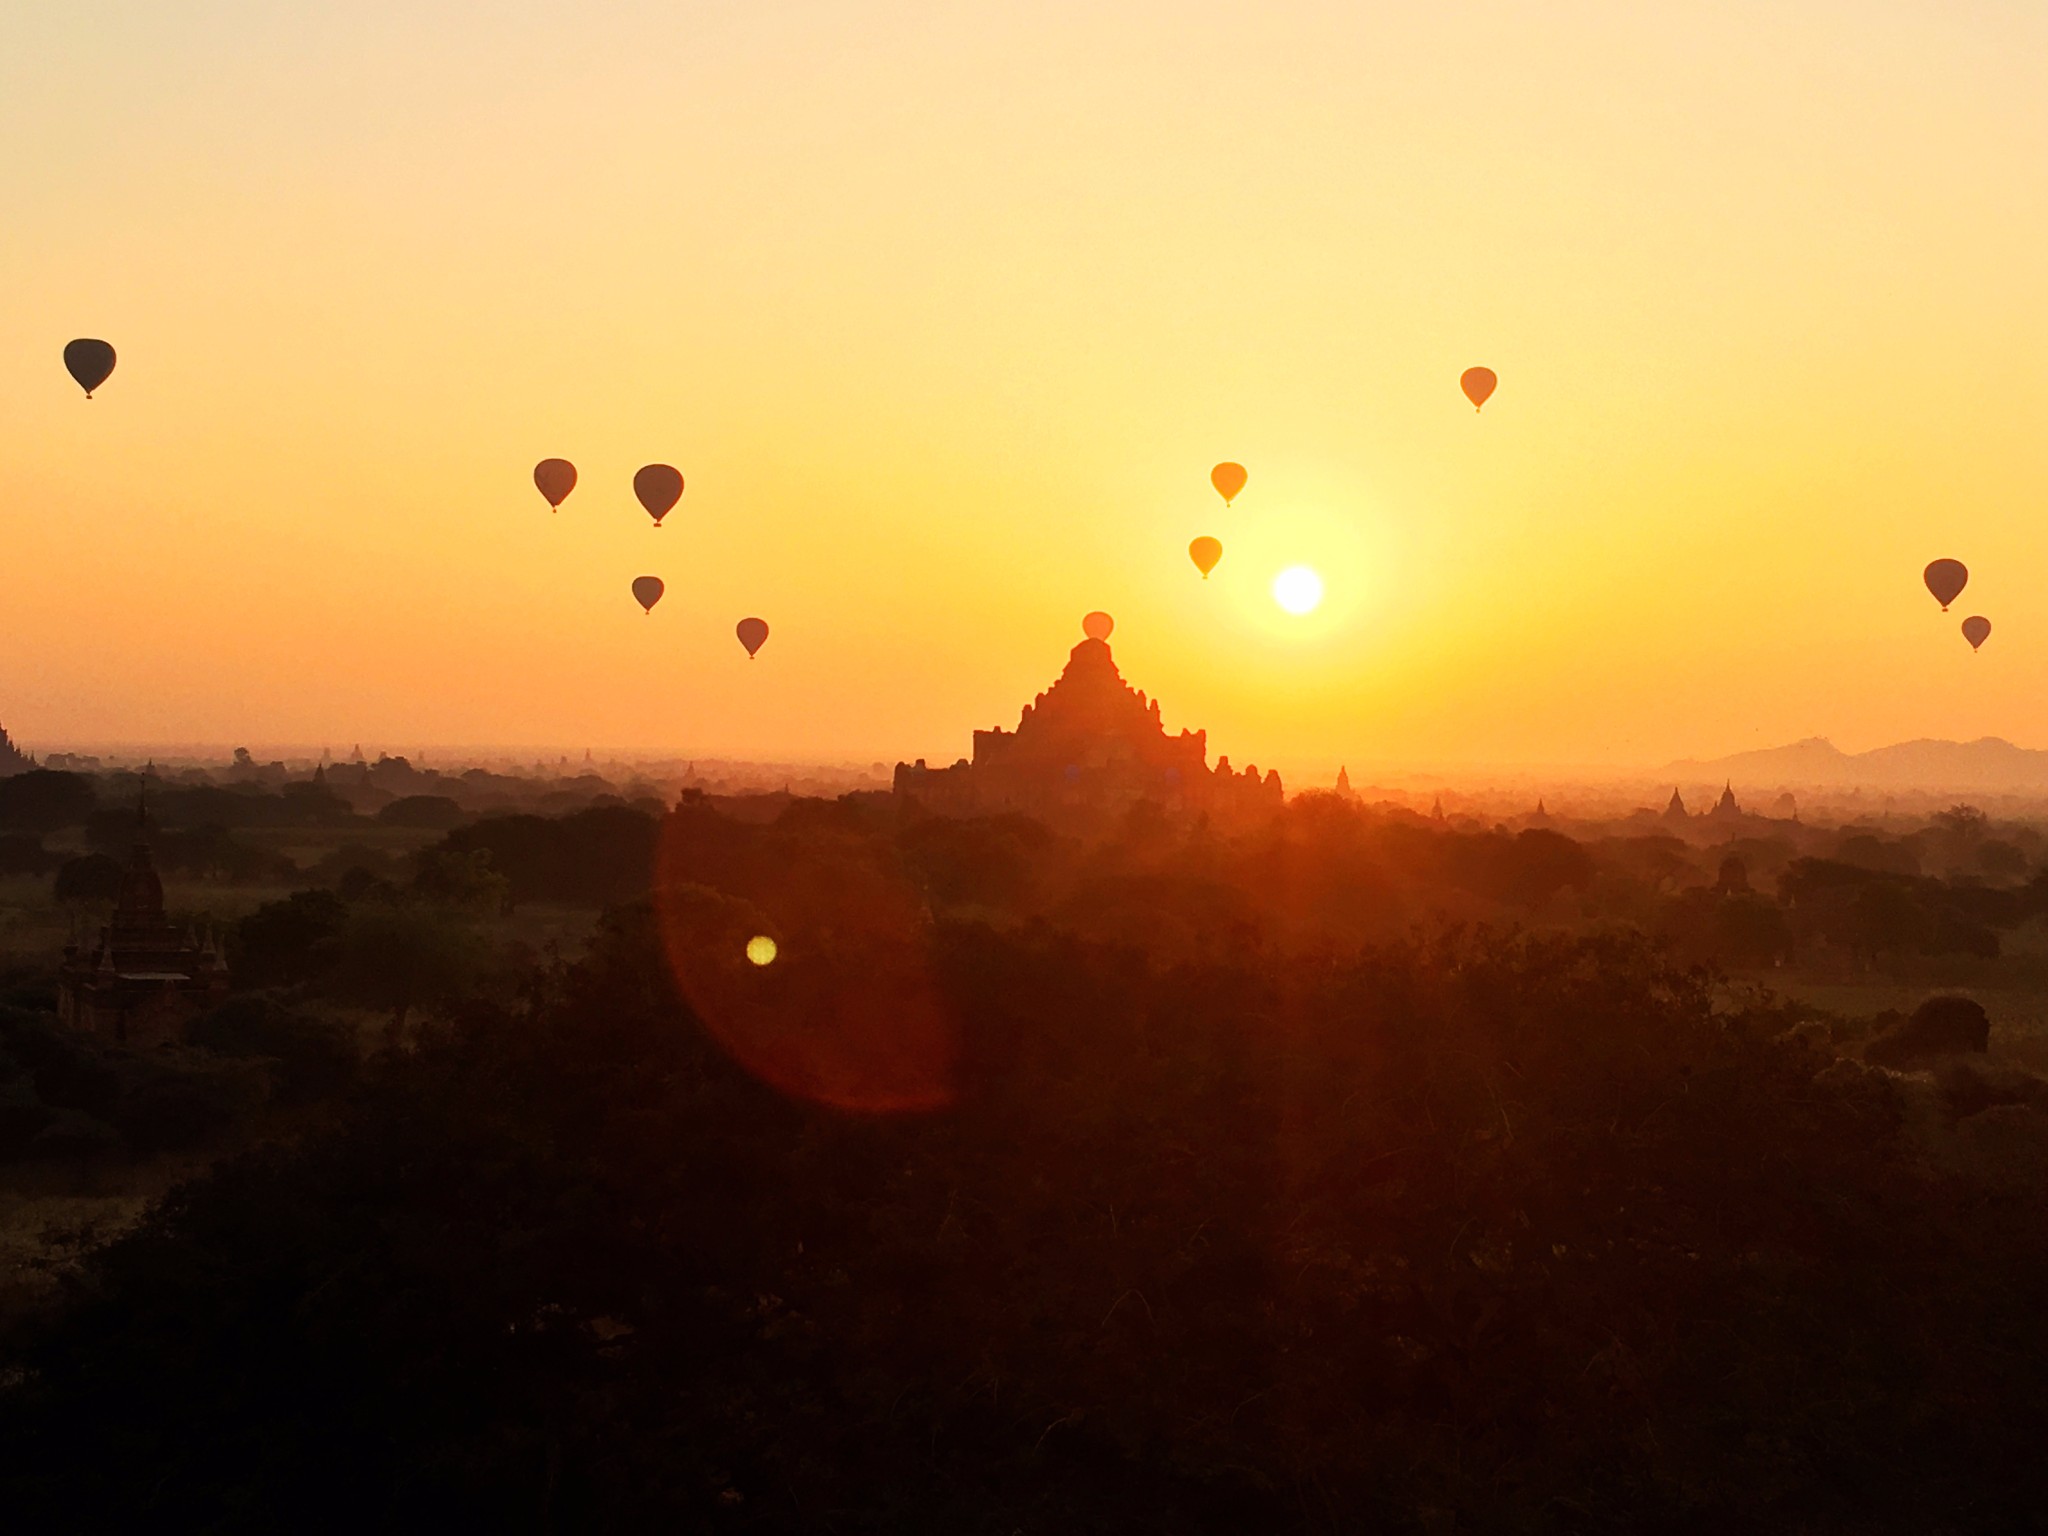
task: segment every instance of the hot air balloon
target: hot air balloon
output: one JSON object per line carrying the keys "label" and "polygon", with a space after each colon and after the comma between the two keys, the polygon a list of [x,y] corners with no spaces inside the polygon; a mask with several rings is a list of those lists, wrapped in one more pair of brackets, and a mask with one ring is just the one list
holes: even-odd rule
{"label": "hot air balloon", "polygon": [[1468,399],[1475,405],[1475,413],[1481,408],[1497,387],[1497,375],[1489,368],[1481,366],[1466,369],[1461,376],[1461,388]]}
{"label": "hot air balloon", "polygon": [[577,471],[571,462],[558,458],[550,458],[539,462],[533,472],[534,482],[552,509],[557,509],[577,484]]}
{"label": "hot air balloon", "polygon": [[752,660],[768,638],[769,628],[765,620],[755,617],[741,619],[736,628],[736,635]]}
{"label": "hot air balloon", "polygon": [[680,472],[671,466],[660,464],[651,464],[639,469],[634,478],[635,494],[658,528],[664,516],[674,507],[684,490],[684,479]]}
{"label": "hot air balloon", "polygon": [[65,346],[63,356],[66,369],[90,399],[93,391],[106,381],[115,367],[116,357],[115,349],[102,339],[75,339]]}
{"label": "hot air balloon", "polygon": [[1220,541],[1212,537],[1205,536],[1194,539],[1189,546],[1190,558],[1200,571],[1205,581],[1221,558],[1223,551]]}
{"label": "hot air balloon", "polygon": [[1113,631],[1115,621],[1107,612],[1095,611],[1086,615],[1082,621],[1084,633],[1090,639],[1107,642]]}
{"label": "hot air balloon", "polygon": [[650,615],[653,607],[661,598],[665,590],[664,582],[659,578],[652,576],[641,576],[634,579],[631,585],[633,596]]}
{"label": "hot air balloon", "polygon": [[1212,484],[1228,505],[1234,501],[1235,496],[1243,491],[1248,479],[1248,473],[1242,465],[1234,462],[1224,462],[1216,465],[1212,470],[1211,478]]}
{"label": "hot air balloon", "polygon": [[1971,616],[1963,621],[1961,628],[1963,634],[1972,646],[1973,651],[1979,649],[1989,635],[1992,627],[1988,619],[1978,616]]}
{"label": "hot air balloon", "polygon": [[1923,574],[1925,584],[1944,612],[1968,583],[1968,571],[1961,561],[1950,559],[1938,559],[1927,566]]}

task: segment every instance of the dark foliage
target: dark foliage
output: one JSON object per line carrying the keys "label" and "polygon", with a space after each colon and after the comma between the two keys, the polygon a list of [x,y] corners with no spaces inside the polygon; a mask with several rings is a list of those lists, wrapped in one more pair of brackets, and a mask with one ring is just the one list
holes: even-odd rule
{"label": "dark foliage", "polygon": [[348,906],[338,894],[324,890],[297,891],[280,900],[265,903],[236,923],[231,959],[234,971],[240,982],[258,987],[307,981],[333,968],[337,958],[336,941],[347,918]]}
{"label": "dark foliage", "polygon": [[227,1056],[273,1060],[278,1066],[277,1096],[285,1102],[304,1102],[332,1097],[354,1084],[362,1060],[355,1036],[347,1026],[308,1017],[261,993],[236,997],[194,1023],[189,1035],[190,1043]]}
{"label": "dark foliage", "polygon": [[437,851],[464,854],[481,851],[489,855],[491,868],[506,880],[511,901],[547,900],[602,905],[643,896],[651,886],[659,828],[658,820],[642,811],[616,806],[591,808],[556,819],[527,815],[488,818],[451,832]]}
{"label": "dark foliage", "polygon": [[385,825],[439,831],[450,830],[470,818],[457,802],[445,796],[429,795],[410,795],[393,800],[378,811],[376,820]]}
{"label": "dark foliage", "polygon": [[58,868],[53,888],[54,898],[61,902],[110,903],[118,897],[124,878],[124,867],[118,859],[104,853],[93,853],[67,860]]}
{"label": "dark foliage", "polygon": [[898,838],[908,870],[924,889],[946,902],[1015,906],[1031,898],[1044,853],[1053,842],[1053,834],[1039,822],[1020,816],[999,816],[968,820],[933,817],[920,818],[903,829]]}
{"label": "dark foliage", "polygon": [[251,882],[289,880],[297,874],[296,866],[286,857],[238,838],[224,826],[209,824],[193,828],[160,832],[152,839],[156,865],[166,873],[212,880]]}
{"label": "dark foliage", "polygon": [[96,806],[96,796],[92,780],[85,775],[45,769],[36,769],[0,779],[0,829],[47,833],[83,824]]}
{"label": "dark foliage", "polygon": [[256,785],[192,785],[153,791],[149,804],[152,818],[166,828],[191,829],[212,826],[238,829],[342,826],[357,820],[349,804],[325,786],[302,781],[284,784],[274,793]]}
{"label": "dark foliage", "polygon": [[[68,1306],[10,1343],[18,1380],[0,1395],[0,1476],[23,1528],[678,1530],[901,1532],[2016,1530],[2048,1499],[2035,1415],[2048,1371],[2048,1247],[2033,1199],[1935,1172],[1914,1156],[1882,1076],[1838,1084],[1773,1011],[1717,1016],[1702,978],[1666,969],[1641,941],[1474,937],[1280,965],[1251,953],[1163,969],[1136,951],[1047,930],[938,926],[926,941],[961,1051],[954,1107],[909,1120],[838,1116],[779,1099],[734,1068],[671,993],[651,912],[618,913],[585,964],[535,980],[522,1005],[482,1008],[379,1068],[336,1131],[225,1164],[94,1259]],[[794,871],[754,892],[795,944],[820,873]],[[715,828],[688,831],[697,874],[716,865]]]}
{"label": "dark foliage", "polygon": [[349,867],[342,871],[335,883],[335,894],[344,902],[352,905],[376,901],[395,901],[398,897],[398,887],[391,881],[369,868],[357,865]]}
{"label": "dark foliage", "polygon": [[1966,996],[1940,996],[1926,999],[1906,1018],[1870,1040],[1864,1050],[1864,1060],[1889,1067],[1907,1067],[1938,1057],[1962,1053],[1984,1053],[1988,1047],[1990,1021],[1982,1005]]}
{"label": "dark foliage", "polygon": [[1780,880],[1780,896],[1790,910],[1794,934],[1809,939],[1817,938],[1861,954],[1966,954],[1995,959],[2001,948],[1995,925],[2011,925],[2027,914],[2025,894],[1909,875],[1816,858],[1794,860]]}
{"label": "dark foliage", "polygon": [[[50,1015],[0,1007],[0,1157],[59,1155],[121,1147],[144,1154],[203,1146],[268,1097],[270,1073],[262,1064],[217,1061],[202,1053],[186,1051],[129,1052],[60,1026]],[[60,1126],[56,1142],[40,1133]]]}
{"label": "dark foliage", "polygon": [[28,833],[0,834],[0,876],[40,876],[48,874],[63,862],[61,856],[45,849],[39,835]]}

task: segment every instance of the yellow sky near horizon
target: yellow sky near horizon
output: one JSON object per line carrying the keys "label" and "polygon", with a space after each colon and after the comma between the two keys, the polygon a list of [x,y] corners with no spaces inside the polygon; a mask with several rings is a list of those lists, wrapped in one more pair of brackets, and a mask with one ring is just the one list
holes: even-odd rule
{"label": "yellow sky near horizon", "polygon": [[[1851,751],[1915,735],[2048,742],[2048,284],[2048,10],[2029,3],[1204,3],[379,4],[198,3],[43,6],[0,30],[0,441],[6,444],[0,720],[30,747],[112,741],[563,744],[785,758],[950,760],[1051,681],[1089,608],[1112,611],[1123,672],[1237,763],[1657,763],[1826,734]],[[78,334],[112,340],[121,366],[90,404],[61,372],[60,347]],[[690,487],[658,533],[631,500],[632,471],[665,459]],[[1271,575],[1300,562],[1322,573],[1329,599],[1304,619],[1273,605]],[[1946,617],[1917,584],[1936,555],[1966,560],[1972,585]],[[546,455],[575,460],[582,484],[552,517],[528,476]],[[1478,417],[1456,387],[1474,362],[1502,379]],[[1206,484],[1224,457],[1252,471],[1231,510]],[[1184,554],[1199,533],[1227,550],[1206,584]],[[731,633],[751,613],[773,633],[751,665]],[[652,618],[628,594],[640,573],[669,584]],[[1954,625],[1981,611],[1996,627],[1974,656]]]}

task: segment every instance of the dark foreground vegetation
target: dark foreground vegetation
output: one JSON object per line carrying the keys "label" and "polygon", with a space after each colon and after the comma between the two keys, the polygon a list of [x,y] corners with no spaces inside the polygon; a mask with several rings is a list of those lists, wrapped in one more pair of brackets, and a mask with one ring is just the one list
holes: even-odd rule
{"label": "dark foreground vegetation", "polygon": [[[1272,832],[1231,840],[1142,818],[1087,847],[1020,820],[902,823],[872,805],[807,802],[753,823],[690,801],[660,824],[634,810],[474,822],[423,848],[406,874],[280,897],[236,929],[247,992],[199,1023],[190,1047],[141,1059],[62,1037],[21,987],[0,1031],[19,1157],[52,1134],[76,1155],[132,1156],[206,1137],[250,1091],[319,1108],[291,1137],[228,1158],[172,1195],[0,1337],[0,1485],[20,1529],[989,1532],[1958,1532],[2026,1529],[2048,1502],[2038,1411],[2048,1396],[2048,1085],[1987,1053],[1983,1011],[1953,1001],[1871,1028],[1727,986],[1601,906],[1766,904],[1724,869],[1683,890],[1621,875],[1680,850],[1396,826],[1309,801]],[[2024,867],[1999,886],[1788,858],[1790,929],[1915,936],[2016,921],[2037,899]],[[577,960],[484,954],[490,913],[544,895],[557,877],[614,906]],[[316,1010],[352,995],[390,1013],[366,1060]],[[909,1079],[939,1105],[909,1116],[849,1112],[764,1086],[763,1077],[844,1102],[884,1102]],[[1426,906],[1519,919],[1403,937]],[[769,968],[739,958],[754,933],[782,946]]]}

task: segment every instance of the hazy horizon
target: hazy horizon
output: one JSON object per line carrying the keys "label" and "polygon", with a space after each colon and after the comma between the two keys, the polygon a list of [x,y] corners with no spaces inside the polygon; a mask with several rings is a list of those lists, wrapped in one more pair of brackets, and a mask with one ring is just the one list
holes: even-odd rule
{"label": "hazy horizon", "polygon": [[[780,772],[885,782],[896,764],[922,758],[939,765],[962,755],[937,752],[847,757],[739,755],[681,748],[634,749],[599,743],[571,746],[558,743],[369,743],[109,741],[41,745],[16,739],[17,747],[44,757],[52,753],[103,759],[109,768],[154,761],[160,768],[228,766],[238,749],[248,749],[258,766],[278,762],[301,768],[327,757],[336,764],[350,763],[359,747],[366,763],[387,756],[407,759],[415,768],[500,768],[512,772],[615,767],[630,771],[732,770],[747,779]],[[1673,786],[1692,798],[1730,776],[1731,759],[1790,752],[1825,740],[1806,738],[1720,758],[1632,764],[1540,763],[1429,763],[1371,759],[1258,763],[1257,755],[1213,750],[1211,754],[1280,771],[1290,793],[1329,788],[1341,770],[1355,790],[1426,796],[1436,790],[1481,798],[1494,793],[1609,796],[1655,792],[1646,808],[1661,809],[1663,789]],[[1745,771],[1740,763],[1732,764],[1735,787],[1752,795],[1794,790],[1822,793],[1944,796],[1969,791],[2048,803],[2048,778],[1951,780],[1879,775],[1816,778],[1770,767]],[[2025,753],[2039,750],[1993,737],[1967,742],[1920,738],[1851,752],[1831,742],[1848,760],[1889,749],[2011,747]]]}

